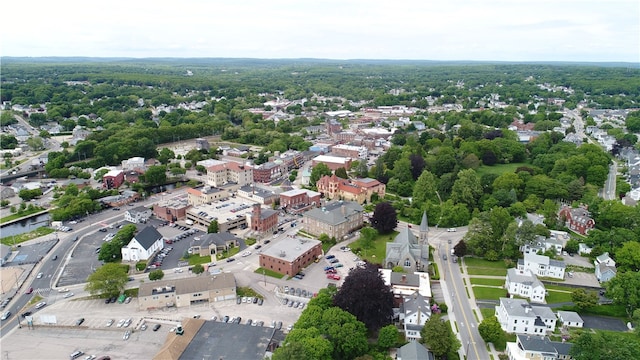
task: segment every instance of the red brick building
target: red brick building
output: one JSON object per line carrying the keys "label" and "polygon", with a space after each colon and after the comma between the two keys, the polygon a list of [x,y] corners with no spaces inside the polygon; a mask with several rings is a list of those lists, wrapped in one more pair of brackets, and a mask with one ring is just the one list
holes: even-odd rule
{"label": "red brick building", "polygon": [[290,213],[297,213],[302,212],[313,206],[319,207],[321,204],[321,194],[318,192],[302,189],[296,189],[287,191],[280,194],[280,204],[283,209]]}
{"label": "red brick building", "polygon": [[174,200],[170,200],[168,201],[162,201],[154,205],[153,210],[153,214],[160,219],[162,219],[170,222],[174,222],[178,220],[186,219],[186,213],[190,206],[186,201]]}
{"label": "red brick building", "polygon": [[253,181],[259,183],[268,183],[274,180],[281,178],[283,174],[282,166],[274,162],[269,162],[253,167]]}
{"label": "red brick building", "polygon": [[352,201],[362,204],[365,202],[371,202],[371,198],[373,194],[377,194],[379,198],[384,198],[386,190],[386,185],[374,179],[366,178],[352,180],[339,178],[335,174],[331,176],[324,176],[316,182],[316,186],[319,192],[327,199],[336,199]]}
{"label": "red brick building", "polygon": [[322,243],[316,239],[287,238],[287,239],[273,244],[272,246],[263,251],[260,255],[259,261],[262,268],[268,269],[290,277],[294,276],[307,266],[315,261],[322,253]]}
{"label": "red brick building", "polygon": [[120,170],[112,170],[103,175],[103,188],[108,189],[116,189],[120,187],[124,182],[124,171]]}
{"label": "red brick building", "polygon": [[278,221],[278,212],[274,210],[270,209],[262,209],[259,204],[254,204],[250,219],[250,226],[253,231],[264,233],[269,233],[276,230]]}

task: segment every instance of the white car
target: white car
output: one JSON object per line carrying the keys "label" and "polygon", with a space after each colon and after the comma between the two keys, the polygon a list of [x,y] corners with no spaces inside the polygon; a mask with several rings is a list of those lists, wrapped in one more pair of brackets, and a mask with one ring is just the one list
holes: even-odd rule
{"label": "white car", "polygon": [[43,273],[41,272],[40,271],[37,275],[37,279],[39,279],[43,277]]}
{"label": "white car", "polygon": [[126,320],[124,319],[122,319],[118,322],[117,327],[123,327],[124,324]]}
{"label": "white car", "polygon": [[130,326],[132,322],[132,318],[129,318],[124,322],[123,327],[128,327]]}
{"label": "white car", "polygon": [[67,293],[62,297],[65,298],[69,298],[74,296],[75,294],[73,292],[69,292]]}
{"label": "white car", "polygon": [[252,254],[251,253],[250,251],[246,251],[242,253],[242,257],[246,257]]}
{"label": "white car", "polygon": [[456,232],[456,228],[449,228],[448,227],[447,232]]}
{"label": "white car", "polygon": [[46,306],[47,303],[45,302],[40,302],[36,304],[35,307],[37,309],[44,308],[42,307]]}
{"label": "white car", "polygon": [[130,330],[127,330],[123,336],[123,340],[128,340],[130,336],[131,332]]}
{"label": "white car", "polygon": [[114,321],[114,319],[111,319],[107,321],[106,326],[107,327],[109,327],[113,325]]}

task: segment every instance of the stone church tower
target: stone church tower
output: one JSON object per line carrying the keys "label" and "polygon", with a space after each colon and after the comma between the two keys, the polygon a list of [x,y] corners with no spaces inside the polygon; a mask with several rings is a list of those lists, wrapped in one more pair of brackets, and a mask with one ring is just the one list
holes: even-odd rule
{"label": "stone church tower", "polygon": [[428,264],[429,253],[428,232],[429,232],[428,223],[426,209],[423,214],[420,226],[419,232],[418,241],[420,245],[422,262],[422,266]]}

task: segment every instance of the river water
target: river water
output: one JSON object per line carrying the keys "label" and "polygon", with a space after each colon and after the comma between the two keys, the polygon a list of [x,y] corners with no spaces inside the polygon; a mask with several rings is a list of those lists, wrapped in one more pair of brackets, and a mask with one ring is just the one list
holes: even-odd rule
{"label": "river water", "polygon": [[2,225],[0,229],[0,237],[5,237],[22,234],[36,229],[43,226],[48,226],[50,223],[50,215],[47,213],[32,217],[16,222],[12,223],[8,225]]}

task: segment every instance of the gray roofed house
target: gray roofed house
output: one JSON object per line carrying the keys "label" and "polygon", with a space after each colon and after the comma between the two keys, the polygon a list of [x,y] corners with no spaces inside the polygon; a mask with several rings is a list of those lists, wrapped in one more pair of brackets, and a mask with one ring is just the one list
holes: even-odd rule
{"label": "gray roofed house", "polygon": [[584,320],[580,317],[578,313],[570,311],[558,311],[558,318],[563,326],[571,327],[575,327],[582,328],[584,325]]}
{"label": "gray roofed house", "polygon": [[545,303],[546,289],[543,283],[538,280],[536,276],[532,274],[529,270],[520,270],[513,268],[508,269],[505,283],[505,287],[510,295],[515,295],[527,298],[532,302]]}
{"label": "gray roofed house", "polygon": [[507,342],[507,354],[510,359],[518,360],[523,359],[542,359],[555,360],[570,359],[569,352],[572,346],[571,343],[551,341],[548,337],[544,336],[521,335],[517,335],[516,342]]}
{"label": "gray roofed house", "polygon": [[544,277],[550,277],[560,279],[564,279],[565,270],[566,266],[564,262],[551,259],[547,256],[542,255],[538,255],[534,253],[524,253],[524,259],[518,259],[518,270],[529,270],[533,275]]}
{"label": "gray roofed house", "polygon": [[500,298],[500,304],[496,308],[496,316],[503,330],[509,333],[526,334],[535,334],[533,335],[543,334],[554,329],[557,320],[555,315],[548,307],[540,306],[532,306],[526,300],[520,299]]}
{"label": "gray roofed house", "polygon": [[432,313],[431,311],[429,298],[423,296],[417,291],[410,295],[405,295],[403,298],[403,316],[404,314],[403,324],[406,338],[410,341],[416,341],[421,338],[420,331],[424,325],[429,319]]}
{"label": "gray roofed house", "polygon": [[220,233],[211,233],[202,236],[200,241],[196,240],[194,245],[191,246],[193,253],[197,253],[201,256],[211,256],[211,261],[215,261],[218,252],[222,252],[227,250],[233,246],[238,246],[240,239],[234,235],[228,232],[222,232]]}
{"label": "gray roofed house", "polygon": [[133,223],[145,223],[151,217],[152,213],[152,209],[142,206],[138,206],[127,210],[124,215],[124,220]]}
{"label": "gray roofed house", "polygon": [[435,358],[432,352],[431,352],[420,343],[416,341],[411,341],[406,344],[397,350],[397,360],[434,360]]}

